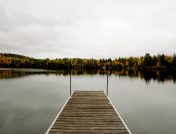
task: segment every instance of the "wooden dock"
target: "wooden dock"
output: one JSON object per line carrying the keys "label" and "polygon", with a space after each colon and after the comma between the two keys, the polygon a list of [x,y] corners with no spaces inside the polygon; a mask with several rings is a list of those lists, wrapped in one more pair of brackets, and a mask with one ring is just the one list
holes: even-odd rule
{"label": "wooden dock", "polygon": [[111,103],[109,99],[103,91],[74,91],[73,93],[65,105],[51,125],[46,133],[47,134],[131,134],[131,133],[128,128],[123,121],[120,116]]}

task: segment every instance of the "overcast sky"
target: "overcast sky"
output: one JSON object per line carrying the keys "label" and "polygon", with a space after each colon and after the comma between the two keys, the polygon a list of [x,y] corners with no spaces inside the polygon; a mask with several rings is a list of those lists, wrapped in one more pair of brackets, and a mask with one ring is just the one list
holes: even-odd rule
{"label": "overcast sky", "polygon": [[176,0],[0,0],[0,53],[4,52],[21,54],[39,58],[79,57],[88,58],[98,58],[102,57],[106,58],[110,57],[111,58],[129,56],[138,56],[145,55],[145,53],[157,54],[162,53],[169,55],[176,53]]}

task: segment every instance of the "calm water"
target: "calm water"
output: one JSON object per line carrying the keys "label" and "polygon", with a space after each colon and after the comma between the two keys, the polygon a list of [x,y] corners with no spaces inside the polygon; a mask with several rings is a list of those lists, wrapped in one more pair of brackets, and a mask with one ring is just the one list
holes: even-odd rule
{"label": "calm water", "polygon": [[[28,69],[0,69],[0,133],[5,134],[43,134],[47,129],[69,96],[69,80],[70,76],[65,72],[55,72],[42,70]],[[176,91],[175,74],[168,75],[167,77],[165,73],[155,74],[152,73],[152,77],[149,77],[148,73],[142,75],[138,73],[117,73],[113,72],[109,77],[109,96],[122,117],[131,131],[135,134],[175,134],[176,132],[175,125],[176,127]],[[72,89],[81,90],[106,90],[106,75],[99,71],[98,74],[90,72],[85,73],[72,71]]]}

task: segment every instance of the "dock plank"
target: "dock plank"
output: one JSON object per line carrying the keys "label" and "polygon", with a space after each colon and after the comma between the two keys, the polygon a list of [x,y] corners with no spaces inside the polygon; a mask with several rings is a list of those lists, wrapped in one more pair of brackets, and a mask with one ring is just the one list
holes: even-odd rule
{"label": "dock plank", "polygon": [[130,134],[130,133],[126,126],[118,115],[110,102],[108,98],[103,91],[74,91],[72,95],[63,109],[58,117],[46,133],[49,134]]}

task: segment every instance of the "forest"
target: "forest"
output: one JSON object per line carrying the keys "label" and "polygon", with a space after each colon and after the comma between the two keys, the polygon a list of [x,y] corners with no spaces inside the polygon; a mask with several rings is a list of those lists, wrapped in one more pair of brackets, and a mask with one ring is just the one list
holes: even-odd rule
{"label": "forest", "polygon": [[50,58],[42,59],[38,59],[25,56],[16,54],[4,53],[0,53],[0,67],[3,68],[30,68],[51,69],[57,70],[78,69],[96,69],[117,70],[129,69],[138,70],[171,70],[171,69],[175,71],[176,69],[176,53],[171,56],[162,54],[154,55],[151,56],[148,52],[144,56],[138,57],[121,57],[113,59],[109,58],[107,59],[103,59],[103,58],[99,59],[73,58],[64,58],[48,59]]}

